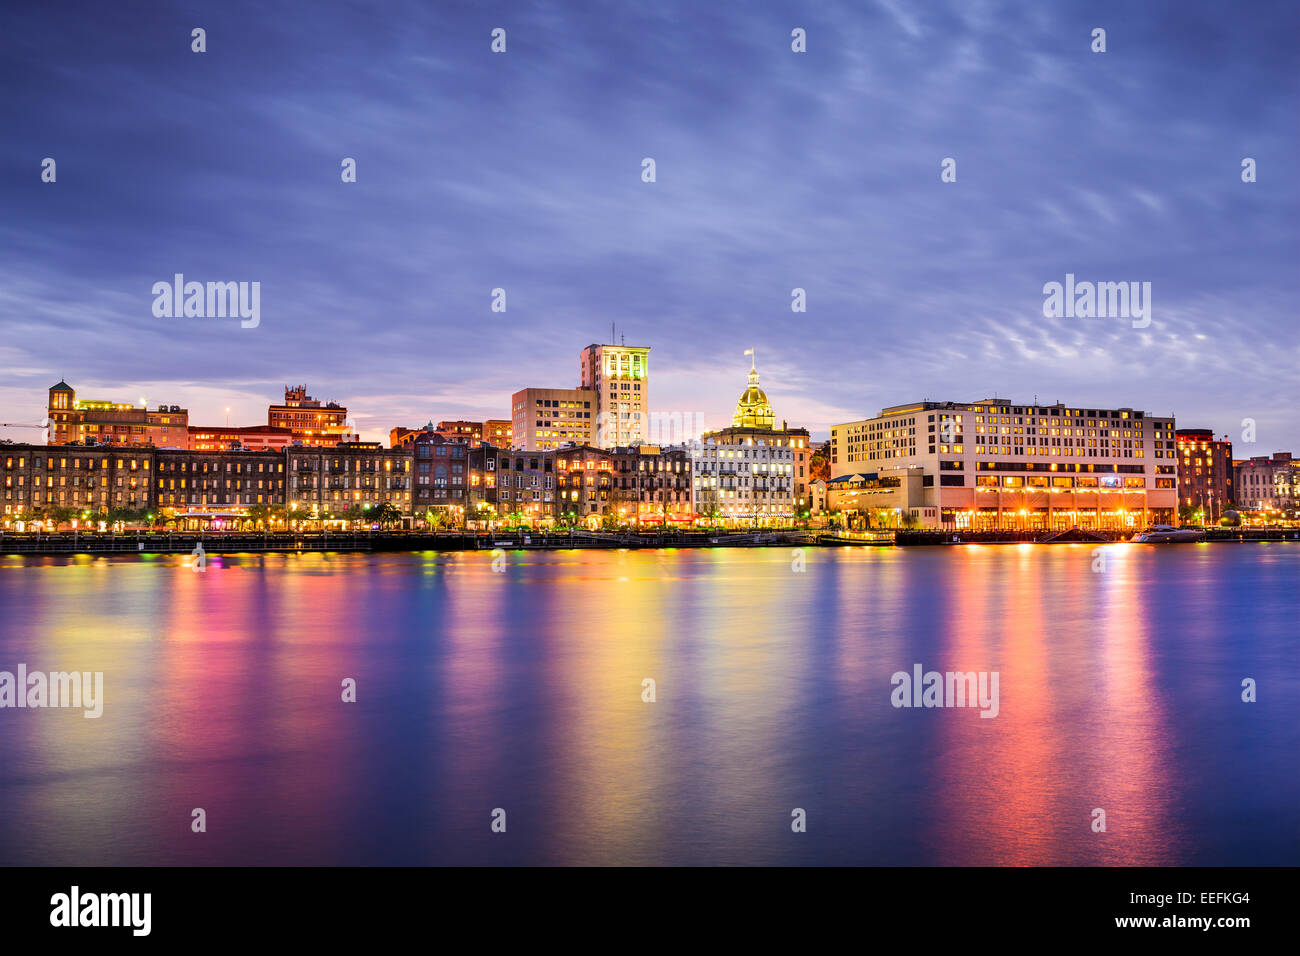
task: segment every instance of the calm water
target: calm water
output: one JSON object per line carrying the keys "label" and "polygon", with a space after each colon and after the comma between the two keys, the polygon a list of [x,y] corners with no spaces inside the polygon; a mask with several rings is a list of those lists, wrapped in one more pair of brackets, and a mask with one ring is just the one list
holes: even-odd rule
{"label": "calm water", "polygon": [[[1086,545],[808,550],[804,573],[793,572],[790,550],[509,553],[502,574],[485,554],[211,556],[205,574],[184,568],[185,557],[44,559],[0,557],[0,669],[104,671],[106,704],[98,721],[71,710],[0,710],[0,864],[424,864],[429,863],[1300,864],[1300,546],[1275,544],[1111,547],[1103,574]],[[894,709],[890,675],[918,663],[928,670],[999,671],[1000,715],[983,720],[976,709]],[[1240,701],[1242,678],[1258,681],[1258,703]],[[791,808],[807,810],[807,833],[791,833]],[[358,702],[340,702],[343,678],[357,680]],[[506,809],[507,833],[490,833],[491,811]],[[190,832],[194,807],[207,811],[207,833]],[[1107,833],[1091,832],[1092,809],[1106,809]],[[656,680],[656,703],[641,701],[645,677]]]}

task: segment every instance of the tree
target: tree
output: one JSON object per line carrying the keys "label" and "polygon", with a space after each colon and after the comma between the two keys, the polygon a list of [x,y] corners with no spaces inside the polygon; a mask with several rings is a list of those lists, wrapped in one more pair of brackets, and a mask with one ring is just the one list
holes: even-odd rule
{"label": "tree", "polygon": [[59,505],[43,508],[43,520],[51,525],[53,530],[57,531],[60,525],[67,524],[79,516],[79,511],[75,508]]}
{"label": "tree", "polygon": [[826,481],[830,480],[830,463],[828,447],[825,445],[813,452],[809,459],[809,480],[821,479]]}
{"label": "tree", "polygon": [[111,507],[101,518],[111,526],[117,524],[131,524],[142,523],[147,520],[148,510],[143,508],[137,509],[117,507]]}
{"label": "tree", "polygon": [[383,502],[372,507],[369,512],[371,520],[378,523],[381,528],[390,527],[400,521],[402,517],[401,513],[391,502]]}
{"label": "tree", "polygon": [[359,503],[353,503],[346,508],[342,516],[347,521],[355,527],[360,524],[365,523],[370,523],[373,519],[371,513],[371,507],[367,505]]}

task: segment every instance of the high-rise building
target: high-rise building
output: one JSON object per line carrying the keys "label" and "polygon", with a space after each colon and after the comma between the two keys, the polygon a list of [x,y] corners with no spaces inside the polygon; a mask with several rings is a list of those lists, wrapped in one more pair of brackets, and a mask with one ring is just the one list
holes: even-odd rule
{"label": "high-rise building", "polygon": [[268,425],[291,429],[294,440],[306,445],[332,445],[344,441],[355,441],[357,438],[346,421],[348,409],[333,402],[324,403],[307,395],[305,384],[295,387],[286,387],[283,405],[271,405],[268,409]]}
{"label": "high-rise building", "polygon": [[1195,523],[1216,523],[1235,501],[1232,443],[1226,438],[1217,440],[1210,429],[1190,428],[1176,430],[1179,467],[1179,511]]}
{"label": "high-rise building", "polygon": [[184,449],[188,447],[188,411],[176,405],[160,405],[155,408],[100,400],[77,400],[75,390],[63,380],[49,389],[48,414],[50,424],[48,444],[88,443]]}
{"label": "high-rise building", "polygon": [[827,484],[827,509],[862,523],[985,529],[1066,529],[1074,526],[1117,530],[1175,521],[1178,502],[1178,462],[1173,419],[1156,417],[1131,408],[1098,409],[1018,404],[1006,399],[988,399],[972,403],[926,401],[885,408],[877,417],[833,426],[829,446],[831,477]]}
{"label": "high-rise building", "polygon": [[649,347],[591,344],[580,353],[580,387],[595,392],[595,445],[604,448],[639,445],[649,439],[648,364]]}
{"label": "high-rise building", "polygon": [[513,449],[533,451],[555,449],[571,444],[594,444],[598,396],[592,389],[569,389],[525,388],[512,395],[513,426],[510,439]]}

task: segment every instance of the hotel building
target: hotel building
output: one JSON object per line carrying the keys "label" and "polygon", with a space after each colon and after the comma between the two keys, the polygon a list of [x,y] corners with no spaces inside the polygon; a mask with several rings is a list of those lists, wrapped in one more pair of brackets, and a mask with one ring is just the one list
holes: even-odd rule
{"label": "hotel building", "polygon": [[1075,527],[1121,530],[1156,523],[1174,523],[1178,504],[1178,457],[1172,420],[1129,408],[1106,409],[1017,404],[1005,398],[971,403],[922,402],[885,408],[874,418],[832,426],[829,446],[831,477],[827,484],[827,511],[844,512],[851,524],[988,529],[1063,529]]}
{"label": "hotel building", "polygon": [[[760,384],[756,367],[752,362],[747,385],[737,404],[731,427],[705,433],[700,440],[686,446],[690,453],[696,511],[710,521],[744,525],[786,524],[802,514],[803,497],[808,494],[807,461],[812,449],[806,428],[774,428],[774,412]],[[802,481],[795,471],[802,468]]]}
{"label": "hotel building", "polygon": [[268,424],[273,427],[290,429],[294,440],[306,445],[324,445],[331,446],[339,442],[356,440],[357,436],[353,434],[346,421],[348,409],[333,402],[323,403],[307,395],[305,384],[293,388],[286,386],[284,404],[268,406]]}
{"label": "hotel building", "polygon": [[594,444],[601,448],[628,447],[644,443],[649,439],[648,404],[648,347],[591,344],[580,353],[580,387],[595,392],[594,419],[595,425]]}
{"label": "hotel building", "polygon": [[1179,512],[1197,523],[1216,523],[1235,501],[1232,443],[1226,438],[1216,440],[1211,430],[1195,428],[1176,430],[1177,450],[1179,454]]}
{"label": "hotel building", "polygon": [[595,444],[598,406],[598,395],[594,390],[586,388],[572,389],[526,388],[514,393],[512,397],[513,426],[511,430],[511,447],[516,450],[538,451],[554,449],[573,444]]}
{"label": "hotel building", "polygon": [[47,414],[50,422],[47,442],[52,445],[83,443],[182,448],[188,447],[188,411],[177,406],[160,405],[155,409],[101,400],[77,400],[75,390],[63,380],[49,389]]}

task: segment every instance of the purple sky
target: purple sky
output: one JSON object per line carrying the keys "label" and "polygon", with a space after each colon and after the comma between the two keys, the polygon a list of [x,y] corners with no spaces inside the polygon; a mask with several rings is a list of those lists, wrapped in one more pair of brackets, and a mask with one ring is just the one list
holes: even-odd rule
{"label": "purple sky", "polygon": [[[919,398],[972,400],[993,395],[1095,407],[1136,406],[1232,436],[1238,457],[1300,447],[1296,157],[1300,154],[1300,9],[1293,3],[1049,3],[932,2],[619,3],[329,3],[297,17],[267,3],[10,5],[0,22],[0,236],[0,421],[41,421],[47,386],[65,377],[82,397],[188,405],[193,423],[258,424],[289,383],[347,405],[366,439],[431,419],[509,417],[510,393],[523,386],[576,386],[579,349],[618,328],[630,344],[651,346],[651,410],[697,412],[722,425],[744,385],[751,346],[778,418],[814,431]],[[1043,285],[1069,273],[1083,280],[1152,282],[1153,320],[1144,330],[1121,318],[1043,318]],[[261,282],[261,323],[153,316],[151,286],[179,272],[194,280]],[[342,158],[357,159],[358,183],[340,182]],[[190,52],[192,27],[207,29],[207,53]],[[507,29],[507,53],[489,51],[492,28]],[[1242,157],[1258,161],[1258,183],[1241,182]],[[1092,28],[1107,29],[1107,53],[1090,52]],[[790,51],[792,28],[806,28],[808,53]],[[807,289],[808,312],[791,313],[792,288]],[[1241,444],[1242,418],[1257,420],[1257,443]],[[57,160],[57,183],[40,182],[42,158]],[[957,159],[957,182],[939,181],[944,157]],[[641,182],[642,157],[656,159],[657,183]],[[495,287],[507,290],[507,312],[489,310]],[[3,429],[0,436],[30,441],[39,431]]]}

